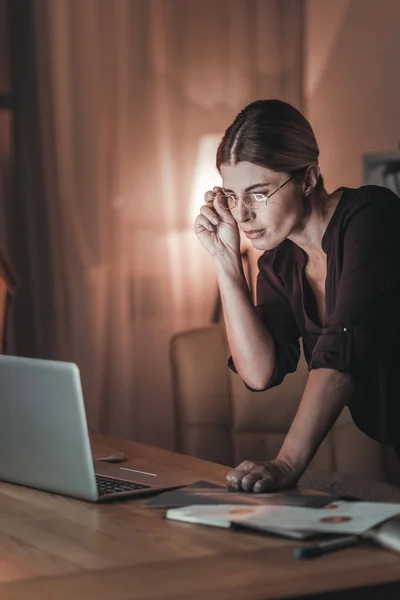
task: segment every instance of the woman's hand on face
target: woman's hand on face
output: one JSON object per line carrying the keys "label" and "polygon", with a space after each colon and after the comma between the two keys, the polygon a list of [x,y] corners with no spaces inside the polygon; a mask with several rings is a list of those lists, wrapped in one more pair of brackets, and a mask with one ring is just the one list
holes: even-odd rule
{"label": "woman's hand on face", "polygon": [[244,461],[237,467],[229,472],[226,478],[227,483],[229,487],[242,491],[259,493],[264,492],[271,492],[296,487],[297,483],[300,478],[301,474],[296,473],[295,469],[288,463],[281,459],[277,459],[263,463],[248,461]]}
{"label": "woman's hand on face", "polygon": [[221,188],[216,187],[211,191],[205,193],[205,205],[202,206],[199,214],[196,219],[194,229],[197,236],[204,248],[213,256],[215,256],[226,253],[233,254],[237,256],[240,254],[240,237],[237,224],[230,211],[222,207]]}

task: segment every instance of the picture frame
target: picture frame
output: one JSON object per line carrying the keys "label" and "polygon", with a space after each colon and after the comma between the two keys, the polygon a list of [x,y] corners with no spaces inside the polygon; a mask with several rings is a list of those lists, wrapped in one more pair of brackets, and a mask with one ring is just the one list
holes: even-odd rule
{"label": "picture frame", "polygon": [[363,180],[366,185],[379,185],[390,189],[400,196],[400,150],[386,153],[368,153],[363,155]]}

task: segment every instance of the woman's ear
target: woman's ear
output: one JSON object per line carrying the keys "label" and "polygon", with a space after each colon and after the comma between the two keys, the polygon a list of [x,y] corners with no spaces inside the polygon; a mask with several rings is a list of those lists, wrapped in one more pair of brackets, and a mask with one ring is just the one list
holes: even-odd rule
{"label": "woman's ear", "polygon": [[320,169],[318,165],[311,165],[307,168],[302,185],[303,189],[303,194],[306,198],[313,192],[317,184],[320,174]]}

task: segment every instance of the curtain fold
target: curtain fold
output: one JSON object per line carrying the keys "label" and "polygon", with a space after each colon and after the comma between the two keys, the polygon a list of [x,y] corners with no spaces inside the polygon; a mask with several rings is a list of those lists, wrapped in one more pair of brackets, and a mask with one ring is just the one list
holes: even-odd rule
{"label": "curtain fold", "polygon": [[211,261],[193,234],[193,218],[198,200],[193,199],[193,180],[202,176],[195,169],[211,167],[199,164],[198,153],[204,136],[220,136],[243,105],[260,97],[280,97],[301,106],[301,12],[297,0],[32,0],[10,0],[9,7],[13,88],[16,100],[14,143],[15,191],[5,216],[13,236],[12,257],[23,284],[14,312],[16,343],[18,354],[76,361],[80,367],[90,428],[166,447],[173,446],[173,418],[169,363],[169,340],[176,331],[209,324],[217,292]]}

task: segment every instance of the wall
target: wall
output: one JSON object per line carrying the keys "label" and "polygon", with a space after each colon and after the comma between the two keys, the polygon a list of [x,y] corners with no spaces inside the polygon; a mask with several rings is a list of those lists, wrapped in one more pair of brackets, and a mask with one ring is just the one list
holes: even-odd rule
{"label": "wall", "polygon": [[363,153],[398,150],[400,138],[400,0],[305,0],[305,52],[304,91],[305,111],[315,131],[321,152],[321,167],[329,191],[341,185],[356,186],[362,184],[362,166],[361,157]]}

